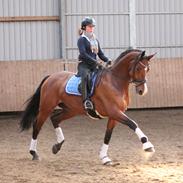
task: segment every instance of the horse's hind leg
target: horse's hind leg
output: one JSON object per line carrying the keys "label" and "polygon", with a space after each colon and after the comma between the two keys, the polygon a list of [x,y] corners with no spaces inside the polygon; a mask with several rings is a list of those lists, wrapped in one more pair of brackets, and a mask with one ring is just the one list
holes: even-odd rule
{"label": "horse's hind leg", "polygon": [[69,111],[69,109],[65,107],[66,108],[59,109],[54,111],[51,116],[51,120],[53,125],[54,126],[57,139],[57,143],[53,145],[52,150],[53,154],[56,154],[61,148],[62,144],[63,144],[65,139],[61,128],[59,125],[60,122],[64,120],[68,119],[74,116],[75,114],[73,112]]}
{"label": "horse's hind leg", "polygon": [[54,126],[57,139],[57,144],[53,145],[52,150],[53,154],[56,154],[61,148],[62,144],[63,144],[65,139],[61,127],[59,127],[59,122],[60,124],[61,119],[60,119],[64,113],[63,109],[58,109],[54,111],[53,112],[51,115],[51,119],[53,126]]}
{"label": "horse's hind leg", "polygon": [[45,110],[47,111],[40,110],[36,120],[33,126],[32,141],[31,139],[30,150],[29,148],[30,152],[30,153],[32,156],[33,157],[32,160],[39,160],[39,156],[37,152],[37,137],[40,131],[42,126],[48,117],[51,112],[51,110]]}

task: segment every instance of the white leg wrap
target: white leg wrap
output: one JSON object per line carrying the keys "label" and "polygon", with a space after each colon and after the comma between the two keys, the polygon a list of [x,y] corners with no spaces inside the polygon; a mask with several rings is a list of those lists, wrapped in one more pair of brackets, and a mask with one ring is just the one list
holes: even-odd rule
{"label": "white leg wrap", "polygon": [[137,127],[135,131],[135,132],[140,140],[141,140],[142,137],[146,137],[148,142],[148,139],[146,135],[142,132],[140,128]]}
{"label": "white leg wrap", "polygon": [[99,156],[103,164],[106,164],[107,162],[111,162],[111,158],[110,160],[109,157],[108,158],[107,153],[109,145],[103,144],[101,148]]}
{"label": "white leg wrap", "polygon": [[107,164],[111,162],[111,159],[107,156],[102,159],[102,164],[105,164],[103,165]]}
{"label": "white leg wrap", "polygon": [[135,131],[135,132],[141,141],[141,138],[145,137],[147,140],[147,142],[143,143],[143,150],[145,150],[145,151],[151,148],[151,152],[155,152],[155,150],[153,145],[149,140],[148,142],[148,137],[137,127]]}
{"label": "white leg wrap", "polygon": [[37,151],[36,149],[37,145],[37,138],[36,140],[32,139],[31,142],[30,146],[30,150]]}
{"label": "white leg wrap", "polygon": [[152,148],[152,151],[155,152],[155,150],[153,144],[149,141],[143,144],[143,150],[145,150],[151,148]]}
{"label": "white leg wrap", "polygon": [[57,139],[57,142],[60,143],[64,140],[64,137],[61,127],[57,127],[59,128],[55,128],[56,135]]}

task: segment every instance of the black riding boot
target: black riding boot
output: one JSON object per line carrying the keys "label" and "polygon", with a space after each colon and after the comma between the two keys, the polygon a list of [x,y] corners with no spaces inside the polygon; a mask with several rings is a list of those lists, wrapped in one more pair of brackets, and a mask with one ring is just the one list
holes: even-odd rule
{"label": "black riding boot", "polygon": [[82,97],[85,110],[93,110],[93,104],[89,98],[88,96],[87,85],[87,78],[82,77]]}

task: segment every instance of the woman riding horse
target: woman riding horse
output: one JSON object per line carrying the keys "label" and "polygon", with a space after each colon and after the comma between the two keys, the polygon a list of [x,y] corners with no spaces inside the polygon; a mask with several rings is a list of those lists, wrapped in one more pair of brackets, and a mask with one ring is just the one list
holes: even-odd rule
{"label": "woman riding horse", "polygon": [[[108,118],[108,122],[103,144],[101,148],[99,156],[103,164],[110,164],[111,160],[107,155],[109,144],[113,130],[116,124],[119,123],[126,125],[135,132],[141,142],[144,151],[153,152],[154,148],[153,144],[149,141],[148,137],[143,133],[136,122],[128,117],[125,113],[129,104],[129,86],[131,82],[135,84],[136,91],[139,95],[143,95],[147,93],[146,76],[149,70],[150,59],[155,55],[146,56],[145,51],[137,50],[128,50],[123,53],[121,53],[110,68],[104,69],[97,82],[98,82],[95,88],[94,94],[91,98],[95,106],[96,111],[102,116]],[[63,121],[78,115],[87,115],[82,105],[82,100],[81,96],[68,94],[65,89],[68,82],[75,73],[62,71],[64,72],[55,73],[44,78],[35,92],[29,100],[20,123],[21,130],[29,129],[32,125],[33,127],[32,137],[29,150],[34,160],[40,159],[37,150],[37,138],[42,126],[48,117],[51,116],[51,121],[55,129],[57,139],[57,143],[52,146],[52,151],[55,155],[60,150],[65,138],[62,130],[59,124]],[[61,109],[57,114],[53,112],[56,106],[60,105]]]}
{"label": "woman riding horse", "polygon": [[80,35],[80,37],[77,44],[79,49],[79,61],[80,61],[78,65],[78,73],[77,75],[81,76],[82,94],[83,101],[85,110],[89,110],[87,109],[93,110],[93,104],[89,98],[88,95],[87,84],[90,79],[90,77],[89,77],[91,72],[95,71],[98,64],[96,58],[97,60],[97,55],[98,55],[100,59],[107,63],[109,65],[111,64],[111,60],[105,56],[100,47],[99,41],[97,40],[95,35],[94,34],[94,28],[96,24],[95,20],[94,19],[90,17],[86,17],[82,22],[81,24],[81,28],[79,33]]}

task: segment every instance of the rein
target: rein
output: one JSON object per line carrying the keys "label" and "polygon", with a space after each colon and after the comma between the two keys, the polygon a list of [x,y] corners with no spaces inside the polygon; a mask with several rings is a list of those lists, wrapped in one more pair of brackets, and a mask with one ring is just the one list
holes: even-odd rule
{"label": "rein", "polygon": [[106,68],[102,68],[102,69],[98,71],[98,73],[96,81],[96,88],[98,86],[101,81],[104,71],[108,70]]}

